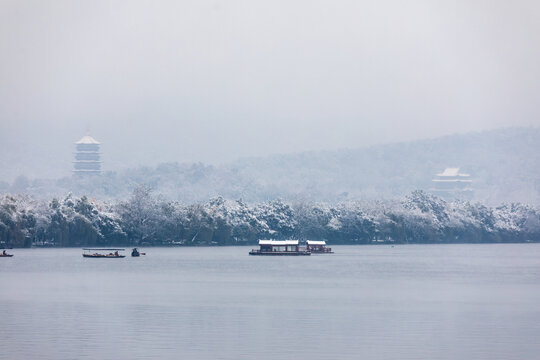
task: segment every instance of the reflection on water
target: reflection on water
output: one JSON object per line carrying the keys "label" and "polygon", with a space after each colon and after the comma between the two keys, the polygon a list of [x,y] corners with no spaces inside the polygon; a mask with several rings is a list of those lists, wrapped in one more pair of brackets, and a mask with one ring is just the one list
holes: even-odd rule
{"label": "reflection on water", "polygon": [[336,254],[305,257],[249,257],[247,247],[205,248],[149,248],[145,257],[119,259],[83,259],[79,249],[36,249],[14,250],[16,257],[0,260],[0,358],[17,359],[392,359],[533,359],[540,351],[540,244],[513,245],[335,246]]}

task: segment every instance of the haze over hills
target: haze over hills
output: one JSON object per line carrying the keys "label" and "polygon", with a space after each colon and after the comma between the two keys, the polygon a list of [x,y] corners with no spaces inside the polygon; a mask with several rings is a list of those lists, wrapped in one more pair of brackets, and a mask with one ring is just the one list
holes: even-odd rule
{"label": "haze over hills", "polygon": [[11,183],[0,181],[0,192],[27,193],[40,197],[60,196],[68,192],[104,199],[126,198],[138,184],[147,184],[164,197],[186,203],[203,201],[216,196],[255,202],[275,199],[335,202],[357,200],[394,198],[401,197],[417,189],[429,190],[433,176],[448,167],[459,167],[461,171],[470,174],[473,181],[474,194],[472,199],[494,205],[504,202],[518,202],[540,205],[540,128],[508,128],[483,132],[452,135],[431,139],[343,150],[310,152],[241,159],[225,165],[209,166],[199,163],[191,164],[165,163],[152,167],[140,167],[113,172],[108,170],[102,176],[87,178],[66,177],[54,180],[31,179],[21,176]]}
{"label": "haze over hills", "polygon": [[256,179],[264,179],[264,185],[270,188],[290,189],[289,195],[300,194],[313,198],[320,194],[328,200],[336,197],[361,198],[398,197],[416,189],[429,189],[432,185],[433,176],[448,167],[459,167],[463,172],[471,174],[475,191],[474,199],[492,203],[507,201],[538,202],[540,187],[540,128],[512,128],[485,132],[446,136],[433,139],[330,152],[314,152],[292,155],[275,156],[270,158],[245,160],[238,163],[236,168]]}

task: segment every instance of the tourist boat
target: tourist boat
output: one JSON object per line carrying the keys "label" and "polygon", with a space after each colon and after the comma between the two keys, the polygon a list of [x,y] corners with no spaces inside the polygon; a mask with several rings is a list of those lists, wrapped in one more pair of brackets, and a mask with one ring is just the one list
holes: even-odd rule
{"label": "tourist boat", "polygon": [[259,240],[260,249],[254,249],[249,252],[249,255],[257,255],[280,256],[296,256],[311,255],[310,252],[300,248],[297,240]]}
{"label": "tourist boat", "polygon": [[[120,255],[119,251],[125,251],[125,249],[107,248],[86,248],[82,250],[84,250],[83,257],[88,258],[123,258],[126,256],[121,254]],[[108,252],[110,253],[102,253],[103,251]]]}
{"label": "tourist boat", "polygon": [[139,252],[137,248],[133,248],[131,254],[132,257],[138,257],[142,255],[146,255],[146,253],[140,252]]}
{"label": "tourist boat", "polygon": [[5,249],[1,254],[0,252],[0,257],[13,257],[13,254],[7,254],[5,251]]}
{"label": "tourist boat", "polygon": [[307,240],[306,242],[307,246],[307,250],[314,254],[332,254],[333,252],[331,248],[326,247],[326,243],[325,241],[321,241]]}

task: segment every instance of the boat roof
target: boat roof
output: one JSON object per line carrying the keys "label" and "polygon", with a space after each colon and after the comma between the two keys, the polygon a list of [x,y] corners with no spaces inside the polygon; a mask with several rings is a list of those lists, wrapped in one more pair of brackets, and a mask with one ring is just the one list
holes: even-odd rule
{"label": "boat roof", "polygon": [[298,245],[298,240],[259,240],[259,245]]}
{"label": "boat roof", "polygon": [[327,242],[323,241],[308,240],[305,242],[309,245],[326,245],[326,243]]}
{"label": "boat roof", "polygon": [[95,250],[108,251],[112,250],[119,251],[125,251],[125,249],[117,248],[83,248],[83,250]]}

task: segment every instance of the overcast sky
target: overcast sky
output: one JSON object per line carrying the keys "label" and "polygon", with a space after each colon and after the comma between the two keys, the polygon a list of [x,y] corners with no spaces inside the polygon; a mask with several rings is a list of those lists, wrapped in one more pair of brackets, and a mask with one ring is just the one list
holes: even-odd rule
{"label": "overcast sky", "polygon": [[232,1],[48,1],[0,0],[0,164],[12,175],[34,169],[30,176],[39,176],[47,169],[59,169],[58,163],[72,158],[73,145],[88,129],[102,143],[106,170],[122,165],[151,164],[164,161],[220,163],[241,157],[314,150],[345,148],[511,126],[539,126],[540,120],[540,2],[536,0],[501,1],[497,0],[426,0]]}

